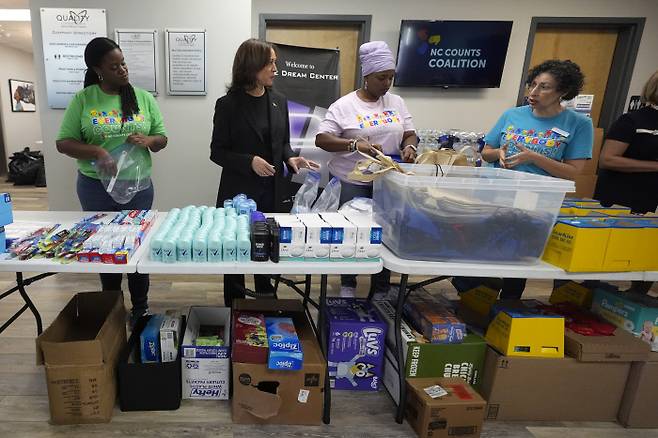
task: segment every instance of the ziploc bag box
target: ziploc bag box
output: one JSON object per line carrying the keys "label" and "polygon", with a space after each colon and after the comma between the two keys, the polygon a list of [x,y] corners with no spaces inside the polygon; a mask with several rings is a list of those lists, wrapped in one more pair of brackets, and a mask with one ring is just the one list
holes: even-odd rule
{"label": "ziploc bag box", "polygon": [[[189,311],[186,328],[181,347],[183,356],[181,360],[182,378],[182,399],[226,400],[229,398],[230,368],[231,308],[207,306],[192,306]],[[224,346],[196,346],[194,342],[198,336],[201,325],[216,325],[224,327]]]}
{"label": "ziploc bag box", "polygon": [[160,326],[164,319],[164,315],[154,315],[154,317],[150,319],[140,335],[141,363],[159,362],[161,358],[160,355]]}
{"label": "ziploc bag box", "polygon": [[658,303],[656,299],[648,296],[630,292],[623,293],[608,291],[601,289],[595,289],[592,307],[593,312],[598,314],[611,323],[632,333],[651,345],[653,351],[658,351]]}
{"label": "ziploc bag box", "polygon": [[540,303],[534,300],[513,301],[505,301],[493,307],[492,311],[495,315],[487,330],[485,338],[490,345],[507,356],[558,358],[564,358],[564,344],[565,322],[564,317],[555,314],[543,312]]}
{"label": "ziploc bag box", "polygon": [[302,347],[296,332],[294,324],[292,319],[287,317],[266,317],[265,319],[267,336],[269,348],[268,359],[268,368],[272,370],[301,370],[303,363],[303,354]]}
{"label": "ziploc bag box", "polygon": [[37,364],[45,364],[45,370],[51,421],[55,424],[74,424],[107,422],[111,419],[116,398],[117,390],[116,369],[120,354],[126,345],[126,314],[123,302],[123,294],[119,291],[77,293],[68,303],[51,324],[36,340],[37,356]]}
{"label": "ziploc bag box", "polygon": [[367,300],[348,298],[328,298],[326,307],[328,328],[327,353],[331,388],[377,391],[383,375],[383,364],[387,326],[373,306]]}

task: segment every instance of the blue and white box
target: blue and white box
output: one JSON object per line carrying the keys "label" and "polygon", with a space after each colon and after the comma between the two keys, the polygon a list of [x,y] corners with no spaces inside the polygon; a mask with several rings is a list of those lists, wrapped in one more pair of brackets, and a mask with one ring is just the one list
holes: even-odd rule
{"label": "blue and white box", "polygon": [[380,256],[382,244],[382,227],[369,216],[360,214],[347,214],[346,217],[350,222],[357,226],[357,239],[356,258],[360,261],[378,259]]}
{"label": "blue and white box", "polygon": [[306,227],[306,241],[304,253],[305,260],[313,260],[320,259],[325,260],[329,259],[331,246],[332,230],[331,226],[324,221],[317,213],[306,213],[296,215]]}
{"label": "blue and white box", "polygon": [[356,258],[357,226],[348,221],[341,213],[331,212],[333,213],[321,213],[321,218],[332,227],[332,235],[330,251],[330,259],[333,261],[341,261],[352,260]]}
{"label": "blue and white box", "polygon": [[303,260],[306,240],[306,227],[295,215],[275,215],[274,217],[279,226],[279,257],[280,261],[298,261]]}
{"label": "blue and white box", "polygon": [[302,369],[303,365],[303,354],[302,347],[296,332],[294,324],[292,319],[287,317],[266,317],[265,320],[269,348],[268,357],[268,368],[274,370],[289,370],[293,371]]}
{"label": "blue and white box", "polygon": [[140,341],[141,363],[155,363],[160,362],[160,328],[161,324],[164,319],[164,315],[153,315],[144,328],[140,336]]}
{"label": "blue and white box", "polygon": [[[182,373],[182,399],[225,400],[229,399],[230,375],[230,365],[231,313],[230,308],[207,306],[191,306],[188,316],[186,328],[181,347],[182,355],[181,361]],[[201,325],[216,325],[224,327],[224,346],[197,346],[193,343],[198,336]]]}

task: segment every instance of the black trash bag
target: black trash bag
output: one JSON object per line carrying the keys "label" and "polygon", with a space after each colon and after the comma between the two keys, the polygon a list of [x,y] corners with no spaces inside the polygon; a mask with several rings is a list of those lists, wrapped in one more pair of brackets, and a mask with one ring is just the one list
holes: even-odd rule
{"label": "black trash bag", "polygon": [[[27,146],[23,151],[15,152],[10,158],[8,166],[8,182],[12,182],[16,185],[34,185],[41,170],[44,166],[44,159],[40,151],[31,151]],[[45,172],[44,170],[43,181],[45,184]]]}

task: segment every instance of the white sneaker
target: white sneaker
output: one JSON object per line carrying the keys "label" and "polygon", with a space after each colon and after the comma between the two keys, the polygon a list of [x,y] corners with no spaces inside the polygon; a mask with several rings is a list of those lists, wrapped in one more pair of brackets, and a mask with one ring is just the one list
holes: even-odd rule
{"label": "white sneaker", "polygon": [[355,296],[356,288],[353,287],[341,286],[340,293],[340,297],[345,298],[354,298]]}

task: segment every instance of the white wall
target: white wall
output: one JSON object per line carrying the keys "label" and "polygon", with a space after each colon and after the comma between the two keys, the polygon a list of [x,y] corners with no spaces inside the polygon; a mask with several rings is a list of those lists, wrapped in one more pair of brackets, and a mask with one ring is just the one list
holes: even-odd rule
{"label": "white wall", "polygon": [[395,88],[391,91],[402,96],[413,116],[416,128],[459,128],[476,131],[487,131],[505,109],[515,105],[521,80],[530,24],[533,16],[600,17],[646,17],[646,23],[628,95],[639,94],[644,83],[652,73],[658,69],[658,2],[654,0],[522,0],[416,0],[383,2],[379,0],[334,0],[330,2],[313,0],[302,2],[295,0],[253,0],[252,19],[252,36],[258,36],[259,13],[372,15],[371,40],[385,40],[396,54],[398,43],[400,19],[493,20],[513,20],[513,27],[500,89],[465,90],[453,89],[448,90]]}
{"label": "white wall", "polygon": [[[46,96],[39,7],[69,7],[106,8],[108,36],[113,37],[115,28],[156,28],[163,34],[164,28],[207,28],[209,89],[207,96],[166,96],[164,85],[164,53],[161,53],[159,95],[156,99],[163,114],[170,141],[166,149],[153,156],[153,178],[155,189],[155,208],[165,210],[190,204],[214,206],[221,169],[209,160],[212,123],[215,100],[225,93],[225,86],[230,80],[231,66],[235,51],[240,43],[251,36],[251,0],[195,0],[184,2],[149,0],[138,2],[110,2],[99,0],[72,1],[66,0],[31,0],[30,5],[32,16],[32,30],[40,96]],[[49,197],[49,209],[54,210],[80,210],[75,190],[76,168],[74,160],[58,153],[55,146],[55,140],[64,111],[49,109],[43,100],[41,116]],[[164,51],[163,35],[160,48]]]}
{"label": "white wall", "polygon": [[32,54],[6,46],[0,44],[0,119],[7,160],[14,152],[19,151],[26,147],[33,149],[41,149],[43,145],[34,143],[41,140],[41,134],[40,113],[44,107],[41,101],[41,94],[37,91],[35,96],[37,108],[36,112],[11,112],[13,98],[10,93],[8,79],[14,79],[37,82],[37,73],[34,66]]}

